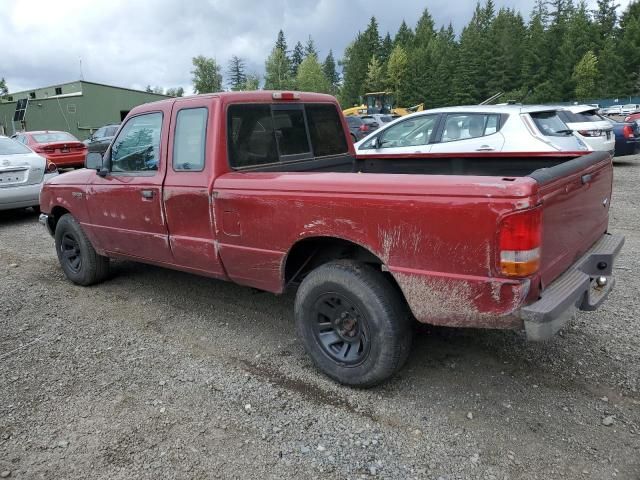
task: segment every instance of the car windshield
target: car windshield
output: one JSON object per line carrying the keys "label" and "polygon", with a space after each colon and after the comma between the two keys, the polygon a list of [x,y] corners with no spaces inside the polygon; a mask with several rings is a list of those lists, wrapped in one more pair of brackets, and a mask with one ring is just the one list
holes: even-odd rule
{"label": "car windshield", "polygon": [[24,145],[18,142],[8,138],[0,138],[0,155],[6,155],[25,154],[32,153],[30,149]]}
{"label": "car windshield", "polygon": [[567,136],[572,135],[572,131],[567,126],[558,115],[558,112],[554,111],[549,111],[545,112],[535,112],[530,114],[530,115],[537,127],[543,135],[550,136]]}
{"label": "car windshield", "polygon": [[50,133],[32,134],[33,139],[38,143],[49,143],[53,142],[74,141],[78,140],[70,134],[65,132],[52,132]]}

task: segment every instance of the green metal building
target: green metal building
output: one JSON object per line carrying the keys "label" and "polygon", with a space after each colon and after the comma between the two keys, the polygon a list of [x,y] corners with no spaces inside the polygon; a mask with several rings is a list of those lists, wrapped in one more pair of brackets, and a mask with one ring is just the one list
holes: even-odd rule
{"label": "green metal building", "polygon": [[[8,94],[0,99],[0,133],[9,136],[19,131],[50,130],[67,131],[81,140],[87,138],[91,132],[106,124],[120,123],[131,109],[142,104],[168,98],[163,95],[80,80],[78,81]],[[29,99],[23,121],[14,121],[17,103],[22,99]]]}

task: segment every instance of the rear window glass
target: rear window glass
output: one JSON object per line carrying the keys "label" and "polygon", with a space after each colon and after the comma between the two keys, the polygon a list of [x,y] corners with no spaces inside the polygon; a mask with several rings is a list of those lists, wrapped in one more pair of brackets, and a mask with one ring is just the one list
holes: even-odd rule
{"label": "rear window glass", "polygon": [[572,135],[571,131],[564,122],[558,115],[558,112],[552,111],[547,112],[539,112],[531,113],[530,115],[539,131],[544,135],[549,136],[565,136]]}
{"label": "rear window glass", "polygon": [[388,123],[392,121],[394,119],[399,117],[385,116],[380,116],[379,119],[384,123]]}
{"label": "rear window glass", "polygon": [[334,105],[313,105],[309,104],[305,106],[309,127],[309,131],[315,157],[344,154],[348,152],[348,146],[339,114]]}
{"label": "rear window glass", "polygon": [[362,121],[366,124],[377,124],[377,121],[375,117],[361,117]]}
{"label": "rear window glass", "polygon": [[358,117],[352,116],[348,116],[346,117],[348,125],[353,126],[358,126],[362,124],[363,123],[361,119]]}
{"label": "rear window glass", "polygon": [[78,141],[75,137],[68,133],[64,132],[55,132],[51,133],[32,134],[33,139],[38,143],[46,143],[66,141]]}
{"label": "rear window glass", "polygon": [[563,120],[567,123],[595,122],[601,121],[601,117],[595,111],[589,111],[577,113],[571,112],[570,111],[558,112],[559,116]]}
{"label": "rear window glass", "polygon": [[282,161],[301,160],[324,156],[343,154],[349,152],[342,126],[340,114],[334,105],[310,104],[289,107],[265,105],[239,105],[230,105],[228,112],[228,141],[230,165],[235,168],[240,168],[270,164]]}
{"label": "rear window glass", "polygon": [[0,155],[5,155],[26,154],[31,153],[31,150],[22,144],[14,140],[7,138],[0,138]]}

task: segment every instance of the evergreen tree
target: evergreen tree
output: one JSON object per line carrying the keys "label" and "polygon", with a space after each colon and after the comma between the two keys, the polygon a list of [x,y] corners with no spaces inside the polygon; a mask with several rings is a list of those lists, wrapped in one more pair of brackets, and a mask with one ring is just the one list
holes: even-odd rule
{"label": "evergreen tree", "polygon": [[575,92],[575,98],[580,99],[584,99],[593,98],[596,93],[596,83],[598,75],[597,58],[592,51],[587,51],[581,59],[575,66],[572,77],[576,85]]}
{"label": "evergreen tree", "polygon": [[381,43],[380,54],[380,60],[385,66],[389,58],[394,47],[394,44],[389,33],[387,33]]}
{"label": "evergreen tree", "polygon": [[260,78],[258,74],[254,73],[250,73],[246,75],[246,78],[241,90],[245,91],[249,91],[258,90],[260,86]]}
{"label": "evergreen tree", "polygon": [[304,91],[324,93],[330,93],[331,87],[323,71],[321,64],[318,62],[316,54],[310,53],[312,54],[307,55],[299,67],[296,79],[296,85],[298,90]]}
{"label": "evergreen tree", "polygon": [[389,57],[386,70],[387,76],[386,84],[393,93],[397,104],[404,105],[407,95],[407,90],[408,64],[409,60],[406,52],[402,45],[398,44],[393,49]]}
{"label": "evergreen tree", "polygon": [[414,44],[415,48],[427,48],[429,44],[435,35],[434,25],[434,21],[427,8],[425,9],[418,21],[415,29]]}
{"label": "evergreen tree", "polygon": [[617,9],[620,5],[614,0],[597,0],[597,8],[593,12],[593,19],[598,31],[598,37],[603,44],[608,38],[615,36],[617,24]]}
{"label": "evergreen tree", "polygon": [[222,79],[221,68],[217,63],[215,59],[206,57],[200,55],[192,59],[192,61],[194,68],[191,72],[193,76],[192,79],[194,87],[194,91],[196,94],[217,92],[222,90]]}
{"label": "evergreen tree", "polygon": [[380,49],[380,38],[378,32],[378,28],[376,18],[372,17],[366,30],[362,33],[358,33],[357,38],[345,50],[344,57],[342,61],[343,69],[343,85],[340,94],[340,100],[343,106],[352,106],[359,103],[359,98],[365,91],[365,83],[369,66],[372,56],[377,55]]}
{"label": "evergreen tree", "polygon": [[605,97],[616,97],[625,94],[625,87],[626,83],[624,65],[623,59],[621,57],[615,40],[611,36],[604,41],[598,60],[598,71],[599,69],[597,95]]}
{"label": "evergreen tree", "polygon": [[276,49],[280,49],[287,57],[288,52],[288,48],[287,44],[283,30],[279,30],[275,46]]}
{"label": "evergreen tree", "polygon": [[164,88],[159,86],[157,86],[152,89],[152,91],[153,93],[158,94],[164,94]]}
{"label": "evergreen tree", "polygon": [[631,91],[637,91],[636,87],[638,75],[640,71],[640,2],[632,2],[624,12],[620,19],[621,33],[618,45],[624,68],[625,73],[624,84],[625,89]]}
{"label": "evergreen tree", "polygon": [[243,59],[235,55],[234,54],[229,62],[228,70],[227,74],[229,78],[229,85],[233,91],[237,91],[242,90],[246,80],[245,67],[245,63]]}
{"label": "evergreen tree", "polygon": [[394,39],[394,46],[401,45],[405,50],[411,46],[414,40],[414,36],[413,31],[409,28],[404,20],[403,20],[396,35]]}
{"label": "evergreen tree", "polygon": [[324,75],[329,83],[331,93],[335,94],[338,89],[340,80],[339,75],[336,70],[336,65],[333,54],[332,50],[330,50],[322,65]]}
{"label": "evergreen tree", "polygon": [[6,81],[4,77],[0,78],[0,96],[4,96],[8,94],[9,92],[8,88],[6,84]]}
{"label": "evergreen tree", "polygon": [[305,57],[312,56],[318,57],[318,52],[315,46],[315,43],[312,38],[309,34],[308,39],[304,51]]}
{"label": "evergreen tree", "polygon": [[382,64],[377,57],[378,56],[373,55],[369,63],[365,81],[365,89],[369,92],[375,92],[384,91],[386,82],[384,75],[384,70]]}
{"label": "evergreen tree", "polygon": [[513,10],[501,8],[490,25],[488,34],[493,47],[494,57],[489,66],[488,92],[490,96],[492,93],[505,92],[515,90],[522,86],[523,59],[525,53],[524,46],[527,31],[521,15]]}
{"label": "evergreen tree", "polygon": [[284,51],[276,45],[265,62],[265,83],[264,88],[268,90],[281,90],[288,89],[293,87],[290,64],[289,60]]}
{"label": "evergreen tree", "polygon": [[148,84],[145,89],[145,92],[148,93],[153,93],[153,89],[150,84]]}
{"label": "evergreen tree", "polygon": [[434,66],[430,84],[428,89],[421,101],[425,102],[427,108],[433,108],[452,104],[453,91],[451,77],[457,66],[457,44],[455,38],[455,33],[451,24],[447,28],[441,27],[441,28],[429,47],[430,53],[430,58]]}
{"label": "evergreen tree", "polygon": [[295,46],[291,56],[291,72],[293,77],[297,76],[297,69],[304,59],[304,48],[301,42],[299,40]]}

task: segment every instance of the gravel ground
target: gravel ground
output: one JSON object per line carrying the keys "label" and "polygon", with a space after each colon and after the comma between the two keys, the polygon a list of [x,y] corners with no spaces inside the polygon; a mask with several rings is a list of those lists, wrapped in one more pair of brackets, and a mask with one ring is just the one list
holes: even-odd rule
{"label": "gravel ground", "polygon": [[0,478],[39,479],[307,478],[546,479],[640,479],[640,316],[637,273],[640,266],[640,158],[617,162],[610,230],[625,234],[628,240],[617,265],[617,287],[600,311],[583,314],[560,335],[545,344],[528,344],[514,332],[433,329],[422,329],[417,336],[411,358],[397,377],[380,387],[362,392],[336,385],[315,370],[294,336],[291,295],[279,297],[226,283],[128,262],[114,262],[112,279],[93,288],[76,287],[65,280],[55,257],[53,242],[30,212],[0,213]]}

